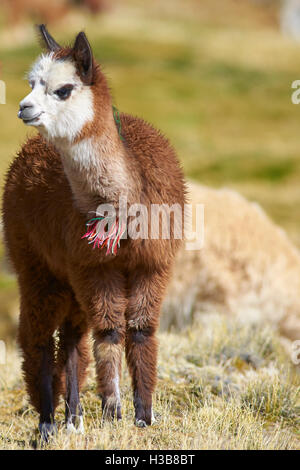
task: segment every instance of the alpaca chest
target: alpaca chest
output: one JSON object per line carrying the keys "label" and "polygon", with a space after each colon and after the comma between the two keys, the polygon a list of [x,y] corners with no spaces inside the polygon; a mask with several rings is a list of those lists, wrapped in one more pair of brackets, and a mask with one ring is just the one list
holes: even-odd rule
{"label": "alpaca chest", "polygon": [[63,166],[73,194],[73,198],[78,208],[82,213],[89,214],[96,211],[98,204],[107,203],[118,204],[120,197],[128,197],[129,189],[132,185],[131,178],[127,170],[125,161],[119,149],[102,137],[100,140],[91,139],[85,139],[67,148],[62,147],[60,150]]}

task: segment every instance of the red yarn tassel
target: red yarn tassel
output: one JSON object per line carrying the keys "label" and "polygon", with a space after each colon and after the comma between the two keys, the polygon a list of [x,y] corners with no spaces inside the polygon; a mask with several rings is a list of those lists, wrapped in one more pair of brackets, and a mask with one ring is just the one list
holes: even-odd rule
{"label": "red yarn tassel", "polygon": [[111,225],[108,233],[105,229],[108,223],[104,217],[96,217],[87,222],[87,231],[81,238],[83,239],[87,237],[89,244],[93,244],[93,249],[106,247],[106,255],[111,254],[116,255],[118,247],[120,247],[120,240],[125,231],[126,227],[125,223],[120,223],[117,217]]}

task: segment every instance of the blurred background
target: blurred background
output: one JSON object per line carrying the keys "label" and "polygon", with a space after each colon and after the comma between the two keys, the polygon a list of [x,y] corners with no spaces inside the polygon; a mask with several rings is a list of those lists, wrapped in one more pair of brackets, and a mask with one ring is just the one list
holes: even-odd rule
{"label": "blurred background", "polygon": [[[294,243],[300,247],[299,209],[300,205],[300,170],[299,147],[300,107],[291,103],[292,82],[300,78],[300,0],[153,0],[149,2],[126,0],[110,2],[106,0],[0,0],[0,79],[6,83],[6,104],[0,104],[0,166],[1,194],[3,190],[3,178],[10,162],[26,137],[34,132],[17,119],[18,103],[30,91],[24,75],[40,52],[33,25],[44,21],[58,42],[67,43],[72,41],[76,33],[83,29],[89,37],[95,56],[102,65],[111,85],[115,103],[119,109],[142,117],[161,129],[170,139],[176,149],[188,178],[215,187],[226,186],[236,189],[248,198],[259,202],[273,220],[285,229]],[[1,244],[0,264],[0,339],[14,338],[18,311],[17,287],[14,277],[9,271]]]}

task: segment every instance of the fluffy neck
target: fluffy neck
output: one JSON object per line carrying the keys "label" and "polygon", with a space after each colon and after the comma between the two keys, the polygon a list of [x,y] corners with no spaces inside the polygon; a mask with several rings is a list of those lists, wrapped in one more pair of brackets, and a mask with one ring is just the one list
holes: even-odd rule
{"label": "fluffy neck", "polygon": [[90,135],[83,137],[78,141],[73,143],[59,142],[55,144],[61,156],[65,172],[70,184],[73,193],[74,201],[78,209],[88,217],[95,212],[99,204],[104,203],[109,203],[114,205],[117,210],[120,196],[126,197],[128,201],[132,200],[137,189],[136,181],[134,182],[133,175],[130,166],[130,157],[128,156],[119,136],[112,115],[111,118],[100,135]]}

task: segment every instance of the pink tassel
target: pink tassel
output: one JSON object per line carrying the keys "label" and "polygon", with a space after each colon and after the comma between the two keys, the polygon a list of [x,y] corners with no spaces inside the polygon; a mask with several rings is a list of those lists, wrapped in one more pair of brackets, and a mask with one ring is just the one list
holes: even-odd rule
{"label": "pink tassel", "polygon": [[[98,217],[93,219],[92,219],[86,224],[87,228],[87,232],[81,237],[83,239],[87,237],[89,244],[93,244],[93,249],[98,248],[102,248],[106,246],[106,255],[110,254],[117,255],[117,248],[120,247],[120,242],[121,238],[125,231],[126,227],[125,223],[120,224],[118,218],[113,222],[108,233],[104,230],[108,222],[103,223],[104,217]],[[101,224],[100,229],[99,231],[98,225]]]}

